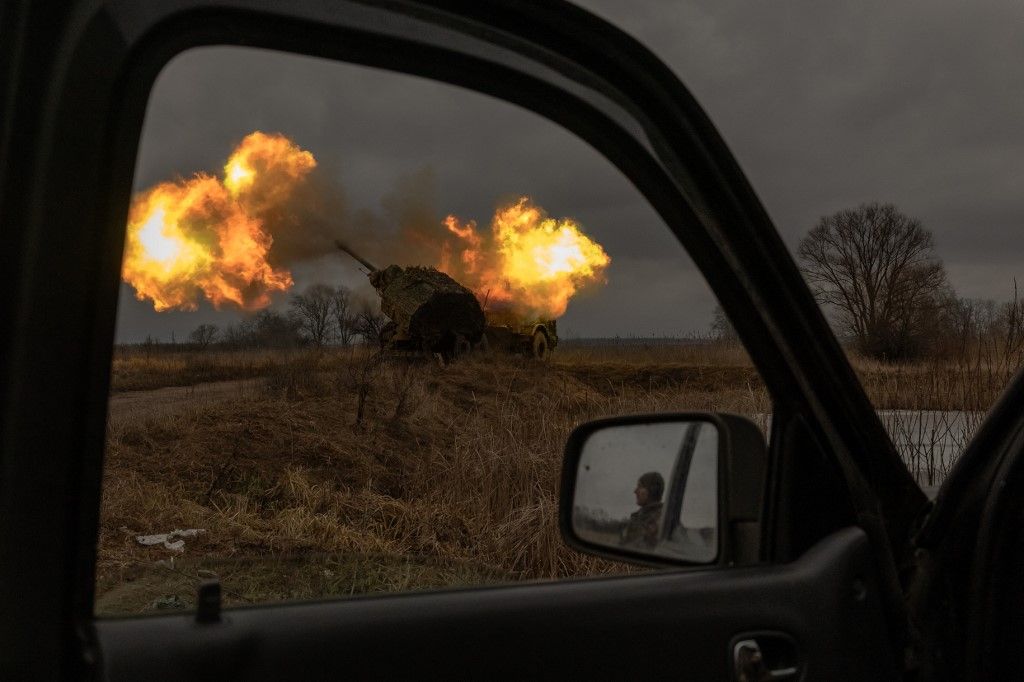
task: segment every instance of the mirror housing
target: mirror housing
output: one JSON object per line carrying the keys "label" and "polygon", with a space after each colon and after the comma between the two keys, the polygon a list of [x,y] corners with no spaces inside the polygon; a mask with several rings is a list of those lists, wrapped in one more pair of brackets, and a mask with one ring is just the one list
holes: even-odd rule
{"label": "mirror housing", "polygon": [[[694,412],[618,416],[587,422],[574,429],[567,440],[563,464],[559,512],[560,530],[567,544],[577,550],[611,559],[656,566],[674,565],[693,566],[756,564],[760,559],[761,525],[766,475],[767,451],[765,438],[759,427],[747,418],[732,414]],[[717,485],[715,500],[717,519],[713,541],[717,546],[713,556],[689,558],[671,552],[645,548],[634,543],[602,541],[579,533],[578,495],[587,496],[587,491],[581,487],[580,469],[589,443],[607,441],[612,430],[642,432],[644,427],[658,428],[674,426],[681,432],[692,425],[711,426],[717,431]],[[683,486],[691,463],[693,447],[692,441],[684,458]],[[644,485],[629,474],[620,482],[630,490]],[[588,472],[595,448],[591,445],[586,465]],[[654,447],[652,442],[638,446],[649,450]],[[685,454],[688,439],[681,434]],[[669,489],[680,484],[676,481],[668,483]],[[618,460],[627,464],[628,455]],[[640,455],[651,456],[652,452],[644,451]]]}

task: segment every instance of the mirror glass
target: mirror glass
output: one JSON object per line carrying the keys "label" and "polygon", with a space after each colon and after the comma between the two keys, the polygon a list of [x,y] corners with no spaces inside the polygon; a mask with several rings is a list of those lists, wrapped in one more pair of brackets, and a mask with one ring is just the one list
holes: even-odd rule
{"label": "mirror glass", "polygon": [[573,503],[572,522],[575,533],[582,540],[617,551],[622,550],[697,563],[711,563],[716,559],[718,548],[718,430],[713,423],[697,421],[668,421],[653,423],[611,425],[592,433],[583,445],[577,472]]}

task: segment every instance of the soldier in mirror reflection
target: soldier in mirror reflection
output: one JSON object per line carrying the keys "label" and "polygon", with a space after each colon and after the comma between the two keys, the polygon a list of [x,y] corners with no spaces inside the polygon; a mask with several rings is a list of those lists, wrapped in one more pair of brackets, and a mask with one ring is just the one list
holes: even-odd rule
{"label": "soldier in mirror reflection", "polygon": [[620,545],[652,550],[658,543],[663,504],[661,500],[665,488],[664,479],[660,473],[652,471],[644,474],[639,478],[634,492],[639,509],[631,514],[629,520],[623,529],[620,540]]}

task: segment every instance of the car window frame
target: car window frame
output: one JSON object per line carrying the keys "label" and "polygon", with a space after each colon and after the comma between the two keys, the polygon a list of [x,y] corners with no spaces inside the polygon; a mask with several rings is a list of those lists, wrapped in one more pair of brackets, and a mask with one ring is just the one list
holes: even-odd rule
{"label": "car window frame", "polygon": [[[49,75],[39,158],[31,167],[23,241],[26,257],[9,277],[17,294],[9,305],[12,335],[5,343],[5,462],[31,455],[28,408],[50,403],[68,417],[36,445],[66,459],[35,469],[22,460],[8,469],[7,489],[52,473],[58,484],[53,498],[69,504],[47,520],[56,526],[55,568],[68,567],[60,595],[69,598],[66,614],[74,625],[90,619],[107,391],[124,222],[145,106],[154,79],[169,59],[189,47],[216,44],[256,45],[425,76],[503,98],[555,121],[596,148],[633,181],[685,247],[732,319],[782,414],[799,416],[810,436],[802,440],[835,460],[875,551],[893,609],[898,586],[893,555],[923,507],[919,489],[904,469],[839,347],[767,215],[712,123],[672,73],[641,45],[583,10],[561,2],[529,8],[511,0],[482,3],[361,2],[340,4],[378,7],[450,26],[516,49],[543,65],[607,90],[606,99],[640,110],[644,141],[581,98],[575,111],[552,104],[548,95],[567,92],[505,66],[451,50],[333,25],[341,10],[316,3],[265,3],[256,8],[229,2],[214,8],[199,0],[181,0],[154,5],[114,0],[73,6]],[[75,350],[55,364],[47,378],[67,368],[67,395],[50,400],[28,384],[34,340],[47,330],[57,333],[86,330]],[[57,311],[45,323],[30,317],[32,308],[50,309],[51,295],[41,281],[63,267],[74,293],[72,311]],[[57,236],[69,236],[74,254],[39,256],[38,245]],[[98,121],[95,138],[61,149],[83,123]],[[74,178],[72,160],[79,152],[87,167],[102,169],[98,177]],[[72,188],[67,198],[74,208],[46,204],[63,182]],[[0,526],[4,539],[25,537],[9,525]],[[495,92],[494,75],[498,73],[511,91]],[[2,577],[23,577],[15,566]],[[773,452],[786,440],[773,437]],[[889,614],[897,627],[901,615]]]}

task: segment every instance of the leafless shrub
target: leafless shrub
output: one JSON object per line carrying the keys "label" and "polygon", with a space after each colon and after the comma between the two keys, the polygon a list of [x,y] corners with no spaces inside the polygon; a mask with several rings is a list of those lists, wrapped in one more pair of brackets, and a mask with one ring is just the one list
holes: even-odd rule
{"label": "leafless shrub", "polygon": [[400,357],[392,366],[390,380],[394,401],[394,406],[391,416],[391,424],[397,424],[402,422],[409,412],[415,409],[417,405],[414,399],[414,390],[420,383],[419,370],[420,364]]}
{"label": "leafless shrub", "polygon": [[379,345],[382,340],[382,332],[387,321],[386,317],[369,303],[364,301],[358,313],[355,317],[353,332],[361,337],[365,343],[373,345]]}
{"label": "leafless shrub", "polygon": [[305,336],[317,347],[321,347],[330,339],[331,333],[332,313],[335,297],[335,291],[329,286],[322,284],[312,284],[303,293],[292,295],[290,301],[290,309]]}
{"label": "leafless shrub", "polygon": [[338,286],[333,291],[330,313],[333,317],[335,329],[338,341],[344,347],[349,347],[357,334],[356,325],[356,317],[352,310],[352,299],[351,292],[343,286]]}
{"label": "leafless shrub", "polygon": [[367,415],[367,405],[373,391],[380,382],[380,372],[383,356],[381,352],[377,351],[361,357],[349,370],[354,379],[356,395],[355,426],[358,427],[362,426]]}
{"label": "leafless shrub", "polygon": [[189,339],[196,349],[202,351],[209,347],[215,340],[219,332],[219,328],[216,325],[203,323],[197,326],[190,334]]}

